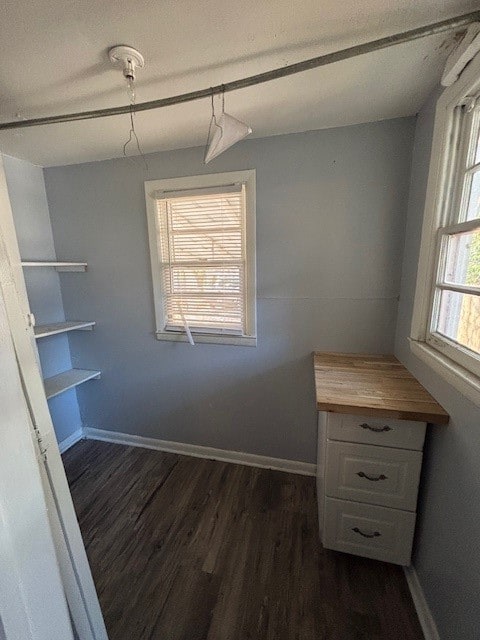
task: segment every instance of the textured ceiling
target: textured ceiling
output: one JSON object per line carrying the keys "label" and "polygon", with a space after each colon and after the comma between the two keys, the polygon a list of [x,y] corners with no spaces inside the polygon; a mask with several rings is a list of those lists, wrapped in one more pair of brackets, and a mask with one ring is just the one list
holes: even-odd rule
{"label": "textured ceiling", "polygon": [[[130,3],[123,0],[4,0],[0,8],[0,119],[4,121],[125,104],[127,98],[121,71],[111,68],[106,51],[115,44],[130,44],[145,54],[146,68],[138,72],[137,101],[144,101],[211,86],[480,8],[477,1],[465,0],[321,0],[262,0],[235,2],[223,0],[139,0]],[[378,120],[415,114],[437,81],[455,34],[427,38],[226,95],[226,110],[251,124],[256,137]],[[0,132],[0,150],[42,165],[65,164],[120,156],[129,128],[128,115],[113,118]],[[146,152],[205,144],[210,108],[207,99],[196,102],[137,115],[137,131]]]}

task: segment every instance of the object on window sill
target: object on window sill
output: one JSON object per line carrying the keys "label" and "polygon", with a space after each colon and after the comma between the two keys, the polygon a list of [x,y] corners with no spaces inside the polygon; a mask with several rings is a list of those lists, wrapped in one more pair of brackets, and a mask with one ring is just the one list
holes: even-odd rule
{"label": "object on window sill", "polygon": [[183,313],[181,315],[183,323],[184,323],[185,332],[187,336],[189,342],[192,346],[196,346],[188,323]]}

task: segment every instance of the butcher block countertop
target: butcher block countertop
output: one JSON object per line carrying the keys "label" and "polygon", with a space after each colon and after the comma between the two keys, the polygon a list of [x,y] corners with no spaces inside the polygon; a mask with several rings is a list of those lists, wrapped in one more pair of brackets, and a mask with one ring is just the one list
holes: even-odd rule
{"label": "butcher block countertop", "polygon": [[317,407],[318,411],[327,411],[338,413],[401,419],[438,424],[448,424],[449,415],[400,362],[393,355],[373,355],[314,352],[314,365]]}

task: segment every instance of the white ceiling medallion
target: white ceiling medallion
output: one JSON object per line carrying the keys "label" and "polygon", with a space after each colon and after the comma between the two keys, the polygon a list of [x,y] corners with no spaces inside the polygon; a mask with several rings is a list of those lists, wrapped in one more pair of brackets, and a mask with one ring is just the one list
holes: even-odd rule
{"label": "white ceiling medallion", "polygon": [[109,49],[109,58],[113,65],[122,64],[124,74],[125,78],[135,80],[135,72],[137,68],[144,68],[145,62],[143,55],[134,48],[126,45],[119,45]]}

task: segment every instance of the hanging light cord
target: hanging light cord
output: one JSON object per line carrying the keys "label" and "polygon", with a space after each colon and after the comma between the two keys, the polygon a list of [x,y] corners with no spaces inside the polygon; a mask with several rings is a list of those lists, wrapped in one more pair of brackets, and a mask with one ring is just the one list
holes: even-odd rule
{"label": "hanging light cord", "polygon": [[134,82],[133,78],[127,78],[128,87],[128,91],[130,98],[130,106],[129,110],[130,122],[130,127],[128,139],[123,146],[123,156],[131,161],[136,163],[136,160],[132,157],[127,155],[127,147],[134,138],[139,154],[142,158],[145,169],[148,171],[148,164],[145,156],[142,150],[135,128],[134,115],[135,117],[135,95]]}

